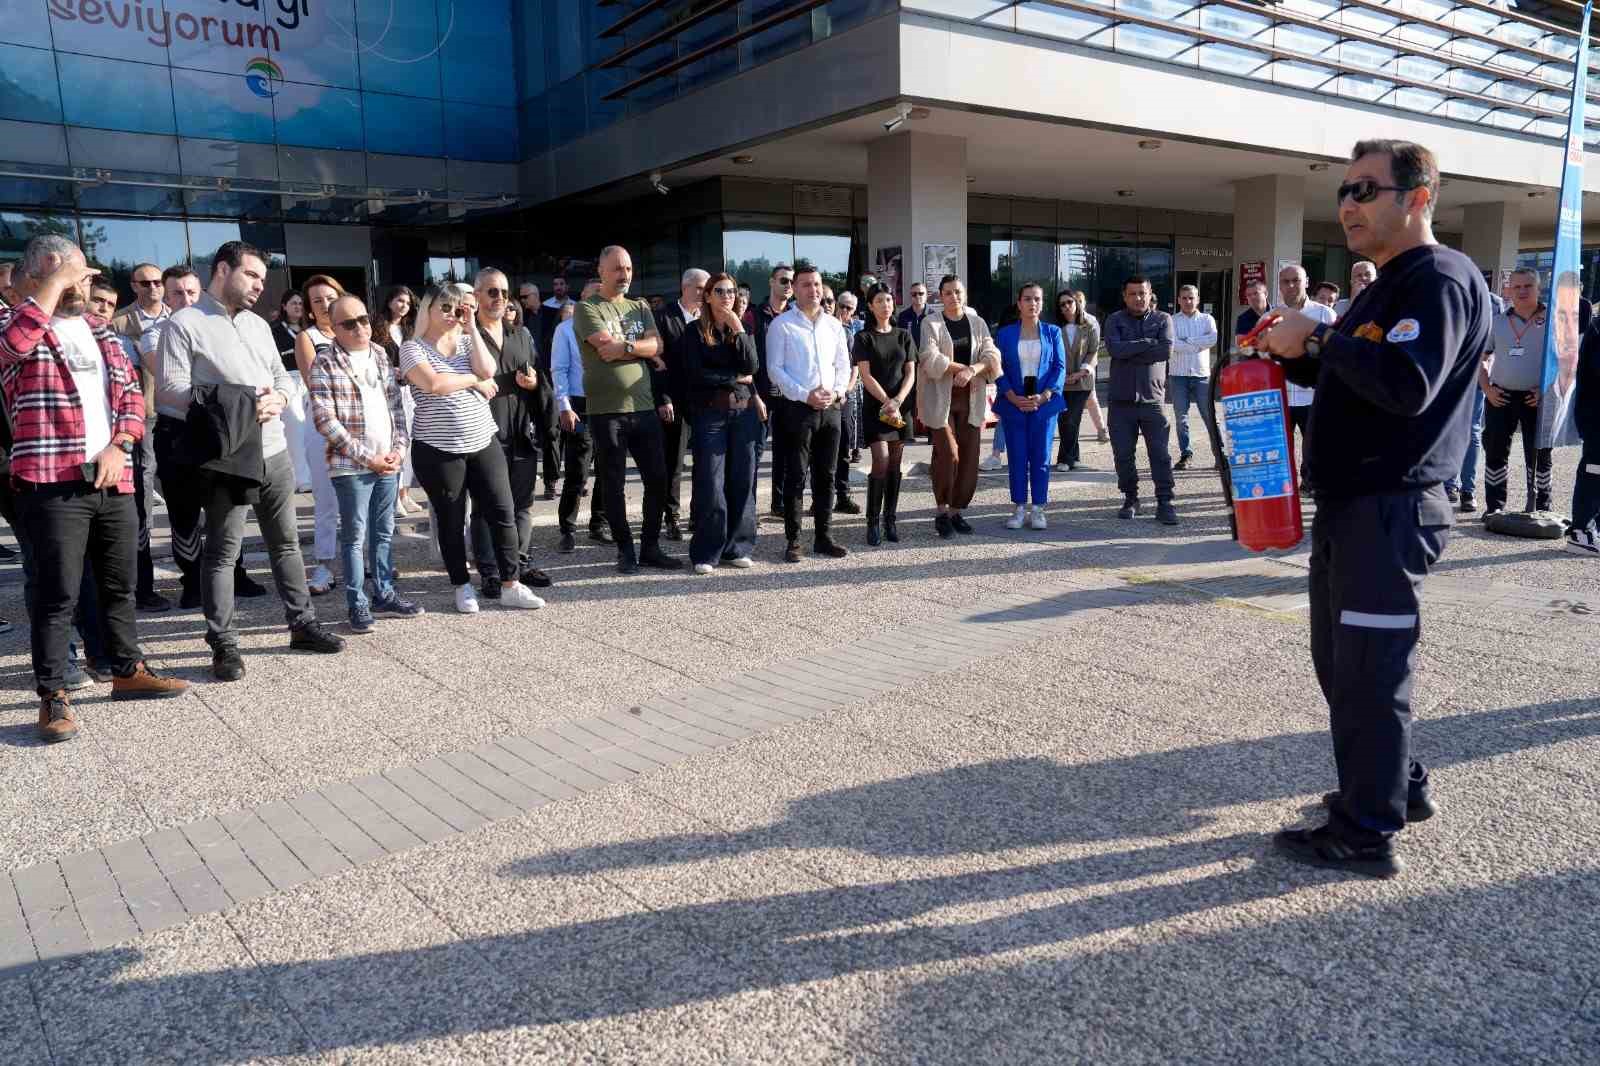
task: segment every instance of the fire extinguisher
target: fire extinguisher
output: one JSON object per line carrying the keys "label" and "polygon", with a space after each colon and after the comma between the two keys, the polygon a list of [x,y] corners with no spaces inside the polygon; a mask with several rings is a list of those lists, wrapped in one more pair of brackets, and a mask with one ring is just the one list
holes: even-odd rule
{"label": "fire extinguisher", "polygon": [[[1223,369],[1217,380],[1231,449],[1228,470],[1238,541],[1250,551],[1294,548],[1303,539],[1304,527],[1292,430],[1289,421],[1285,372],[1280,365],[1269,359],[1246,358]],[[1278,318],[1268,316],[1239,343],[1242,353],[1251,354],[1254,337]]]}

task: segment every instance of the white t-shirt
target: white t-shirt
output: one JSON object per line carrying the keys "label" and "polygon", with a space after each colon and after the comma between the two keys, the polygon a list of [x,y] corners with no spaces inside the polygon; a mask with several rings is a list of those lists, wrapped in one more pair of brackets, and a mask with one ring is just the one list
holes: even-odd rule
{"label": "white t-shirt", "polygon": [[[351,364],[354,379],[361,397],[365,427],[364,440],[379,455],[388,454],[393,441],[392,419],[384,388],[384,369],[374,360],[371,349],[360,352],[346,352]],[[329,470],[332,477],[359,473],[352,470]]]}
{"label": "white t-shirt", "polygon": [[51,326],[62,348],[84,412],[85,443],[85,462],[90,461],[110,444],[112,433],[112,418],[104,358],[89,326],[82,316],[57,317],[52,318]]}
{"label": "white t-shirt", "polygon": [[1018,357],[1023,377],[1037,377],[1041,358],[1041,340],[1035,339],[1018,339]]}

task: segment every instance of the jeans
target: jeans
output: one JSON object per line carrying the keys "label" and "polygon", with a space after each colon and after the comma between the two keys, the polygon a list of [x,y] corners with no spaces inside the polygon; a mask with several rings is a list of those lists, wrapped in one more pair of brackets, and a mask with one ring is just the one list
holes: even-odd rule
{"label": "jeans", "polygon": [[1021,412],[1004,402],[1000,407],[1000,435],[1007,441],[1009,486],[1012,503],[1019,506],[1028,503],[1030,486],[1034,505],[1040,507],[1047,503],[1050,477],[1050,455],[1057,417],[1056,413]]}
{"label": "jeans", "polygon": [[[506,581],[517,579],[522,566],[527,564],[532,542],[532,512],[539,481],[541,456],[537,455],[522,455],[506,452],[507,476],[511,491],[517,538],[518,570],[509,574],[499,573],[499,580]],[[472,553],[480,574],[487,580],[493,580],[498,572],[490,527],[482,511],[474,507],[470,523]]]}
{"label": "jeans", "polygon": [[590,415],[588,420],[595,448],[598,488],[603,494],[603,509],[620,557],[631,557],[636,549],[627,515],[625,488],[627,458],[631,455],[644,486],[643,515],[640,542],[646,551],[657,549],[664,514],[667,477],[660,419],[653,409],[641,412]]}
{"label": "jeans", "polygon": [[139,596],[154,594],[154,568],[151,548],[149,519],[153,510],[153,501],[149,498],[154,482],[153,471],[154,459],[152,435],[148,433],[134,447],[133,456],[134,478],[134,499],[138,523],[137,536],[137,568],[136,589]]}
{"label": "jeans", "polygon": [[1138,499],[1138,479],[1136,446],[1140,435],[1145,440],[1157,502],[1170,502],[1174,492],[1174,481],[1169,446],[1169,427],[1160,405],[1155,403],[1120,403],[1111,405],[1108,422],[1119,488],[1125,499]]}
{"label": "jeans", "polygon": [[770,489],[771,511],[776,514],[785,514],[784,501],[785,487],[788,481],[788,465],[790,450],[786,430],[786,421],[783,414],[789,401],[781,396],[768,397],[767,444],[770,450]]}
{"label": "jeans", "polygon": [[1074,466],[1081,461],[1080,440],[1081,425],[1091,391],[1064,391],[1065,408],[1058,417],[1057,430],[1058,441],[1057,462]]}
{"label": "jeans", "polygon": [[412,444],[414,468],[432,507],[442,554],[452,586],[470,584],[465,533],[467,502],[470,495],[474,511],[482,515],[489,528],[494,551],[496,571],[506,580],[513,580],[519,572],[515,511],[504,452],[499,442],[491,439],[483,448],[471,453],[448,452],[418,440]]}
{"label": "jeans", "polygon": [[1466,495],[1473,495],[1476,491],[1478,462],[1482,444],[1486,403],[1483,391],[1475,386],[1471,409],[1469,439],[1459,479],[1447,479],[1444,486],[1448,489],[1458,489]]}
{"label": "jeans", "polygon": [[134,592],[136,564],[137,516],[132,495],[94,489],[87,481],[27,485],[16,492],[19,532],[25,532],[32,562],[31,649],[37,693],[47,695],[64,688],[71,632],[87,560],[91,560],[107,646],[105,659],[117,674],[129,674],[142,656],[136,641]]}
{"label": "jeans", "polygon": [[[287,449],[265,459],[266,479],[252,508],[267,547],[275,585],[284,604],[286,621],[292,629],[315,620],[298,538],[293,464]],[[234,569],[242,544],[247,504],[234,502],[227,488],[203,487],[206,522],[206,537],[202,573],[202,604],[207,626],[206,642],[214,648],[238,644],[234,628]]]}
{"label": "jeans", "polygon": [[[576,534],[576,519],[582,490],[587,479],[592,442],[588,426],[584,419],[585,412],[584,397],[572,396],[569,401],[579,421],[580,431],[576,433],[561,432],[563,456],[563,483],[558,509],[559,530],[564,534]],[[591,531],[602,528],[603,522],[601,502],[603,493],[599,468],[595,470],[596,484],[589,497],[589,527]]]}
{"label": "jeans", "polygon": [[1198,408],[1210,402],[1210,383],[1208,378],[1195,376],[1168,376],[1167,393],[1173,408],[1173,420],[1175,424],[1180,455],[1187,455],[1192,453],[1188,420],[1188,413],[1191,402]]}
{"label": "jeans", "polygon": [[788,401],[780,418],[784,421],[783,435],[788,447],[784,496],[786,537],[789,542],[797,542],[800,530],[800,508],[807,472],[810,472],[814,536],[819,541],[829,537],[833,499],[830,489],[834,475],[841,435],[841,413],[837,404],[820,411],[803,402]]}
{"label": "jeans", "polygon": [[757,534],[755,477],[762,427],[753,404],[740,411],[725,412],[710,406],[697,410],[693,422],[693,532],[690,544],[691,562],[715,565],[721,558],[748,557],[753,553]]}
{"label": "jeans", "polygon": [[331,478],[339,506],[339,543],[342,573],[348,606],[352,615],[371,606],[365,591],[367,562],[370,557],[375,599],[380,604],[395,596],[392,545],[395,521],[395,500],[398,494],[398,475],[383,475],[370,471],[364,473],[344,474]]}

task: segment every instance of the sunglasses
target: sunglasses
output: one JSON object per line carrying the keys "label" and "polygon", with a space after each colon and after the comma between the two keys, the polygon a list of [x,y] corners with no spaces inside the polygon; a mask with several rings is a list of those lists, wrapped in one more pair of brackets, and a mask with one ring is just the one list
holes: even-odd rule
{"label": "sunglasses", "polygon": [[457,305],[448,303],[441,302],[437,307],[438,312],[445,317],[453,317],[457,310]]}
{"label": "sunglasses", "polygon": [[359,327],[370,327],[371,320],[369,315],[363,314],[355,317],[337,322],[338,326],[348,331],[353,331]]}
{"label": "sunglasses", "polygon": [[154,279],[133,279],[132,283],[134,286],[149,287],[159,287],[162,283],[159,277]]}
{"label": "sunglasses", "polygon": [[723,287],[717,287],[712,290],[713,294],[720,297],[733,297],[737,296],[737,288]]}
{"label": "sunglasses", "polygon": [[1356,181],[1340,184],[1336,194],[1336,205],[1341,205],[1346,197],[1351,197],[1358,205],[1372,202],[1380,192],[1408,192],[1421,186],[1402,187],[1381,185],[1374,179],[1361,179]]}
{"label": "sunglasses", "polygon": [[793,284],[793,277],[779,277],[775,279],[779,285],[787,287]]}
{"label": "sunglasses", "polygon": [[820,301],[822,306],[827,307],[835,306],[835,300],[831,299],[825,298]]}
{"label": "sunglasses", "polygon": [[488,288],[483,291],[487,297],[492,299],[507,298],[510,296],[510,290],[502,288]]}

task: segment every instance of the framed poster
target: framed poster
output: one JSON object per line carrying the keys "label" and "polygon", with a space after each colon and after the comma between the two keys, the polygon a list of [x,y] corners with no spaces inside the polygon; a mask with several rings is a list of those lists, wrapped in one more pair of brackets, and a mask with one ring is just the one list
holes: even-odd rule
{"label": "framed poster", "polygon": [[903,273],[903,256],[901,246],[889,246],[877,249],[875,256],[873,272],[880,282],[888,287],[897,308],[903,305],[902,279]]}
{"label": "framed poster", "polygon": [[931,295],[939,291],[940,280],[945,276],[958,273],[958,256],[959,246],[955,243],[928,243],[923,245],[924,254],[923,279]]}

